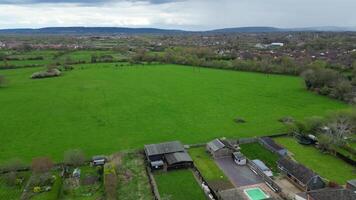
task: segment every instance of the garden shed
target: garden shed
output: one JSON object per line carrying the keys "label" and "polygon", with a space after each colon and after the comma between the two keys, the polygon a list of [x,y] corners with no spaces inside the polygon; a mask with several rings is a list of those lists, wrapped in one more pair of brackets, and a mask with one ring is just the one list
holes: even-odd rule
{"label": "garden shed", "polygon": [[233,151],[230,147],[229,149],[229,145],[225,144],[225,142],[219,139],[217,139],[210,141],[206,146],[206,150],[215,158],[219,158],[231,155]]}
{"label": "garden shed", "polygon": [[103,165],[105,164],[107,159],[106,156],[100,155],[96,156],[93,156],[92,159],[92,164],[95,166]]}
{"label": "garden shed", "polygon": [[267,176],[270,177],[274,176],[273,175],[272,171],[260,160],[256,159],[251,161],[253,162],[252,163],[261,171]]}

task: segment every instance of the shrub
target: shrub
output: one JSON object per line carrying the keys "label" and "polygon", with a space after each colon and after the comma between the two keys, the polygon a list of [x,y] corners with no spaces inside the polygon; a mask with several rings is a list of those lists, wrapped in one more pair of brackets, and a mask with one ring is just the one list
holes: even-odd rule
{"label": "shrub", "polygon": [[236,123],[247,123],[245,122],[247,121],[242,118],[239,117],[234,120]]}
{"label": "shrub", "polygon": [[25,164],[19,159],[15,159],[17,158],[10,160],[6,163],[1,166],[0,165],[0,170],[7,171],[17,171],[17,170],[25,168]]}
{"label": "shrub", "polygon": [[3,87],[5,87],[7,82],[6,78],[4,77],[6,76],[0,75],[0,88]]}
{"label": "shrub", "polygon": [[10,172],[8,173],[7,173],[3,175],[3,179],[4,179],[6,184],[9,186],[15,186],[17,183],[17,173],[15,172]]}
{"label": "shrub", "polygon": [[38,79],[43,78],[56,77],[61,75],[61,73],[58,69],[54,68],[50,69],[46,70],[48,71],[36,72],[31,75],[32,80],[33,79]]}
{"label": "shrub", "polygon": [[34,173],[42,173],[47,172],[53,167],[53,163],[50,158],[46,157],[39,157],[41,158],[37,158],[33,159],[31,167]]}
{"label": "shrub", "polygon": [[80,150],[78,149],[74,149],[76,150],[70,150],[66,152],[65,151],[64,158],[64,162],[69,165],[71,165],[77,167],[83,165],[85,162],[85,157],[84,153]]}

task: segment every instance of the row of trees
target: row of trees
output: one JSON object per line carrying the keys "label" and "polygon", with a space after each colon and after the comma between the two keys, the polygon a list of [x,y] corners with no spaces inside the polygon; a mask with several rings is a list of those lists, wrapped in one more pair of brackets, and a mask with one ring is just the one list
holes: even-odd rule
{"label": "row of trees", "polygon": [[356,99],[355,92],[354,94],[354,89],[356,85],[356,64],[355,69],[349,76],[346,76],[340,72],[335,70],[318,65],[312,64],[301,74],[305,81],[307,89],[314,91],[322,95],[324,95],[340,100],[351,103],[355,103]]}

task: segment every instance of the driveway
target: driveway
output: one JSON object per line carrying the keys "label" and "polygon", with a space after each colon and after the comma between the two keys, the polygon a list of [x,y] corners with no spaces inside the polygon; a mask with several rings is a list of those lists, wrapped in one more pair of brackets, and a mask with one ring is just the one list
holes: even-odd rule
{"label": "driveway", "polygon": [[251,171],[246,165],[244,166],[239,166],[235,163],[231,157],[223,157],[225,158],[220,158],[215,160],[216,162],[223,171],[224,173],[231,181],[236,187],[239,187],[256,184],[263,183],[263,180],[258,176]]}

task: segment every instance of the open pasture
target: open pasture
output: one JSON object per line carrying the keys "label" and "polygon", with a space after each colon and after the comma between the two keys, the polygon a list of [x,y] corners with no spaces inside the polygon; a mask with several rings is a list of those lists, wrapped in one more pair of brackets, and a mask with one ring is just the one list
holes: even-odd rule
{"label": "open pasture", "polygon": [[[347,108],[346,104],[305,91],[301,78],[296,77],[218,70],[172,65],[140,65],[121,67],[114,63],[75,65],[75,70],[65,72],[61,77],[49,79],[32,80],[28,77],[41,68],[31,68],[0,71],[9,81],[8,86],[0,89],[0,135],[2,143],[0,147],[0,162],[16,157],[29,161],[36,156],[49,156],[58,161],[63,159],[63,151],[80,148],[89,155],[110,153],[125,149],[133,149],[142,148],[144,144],[173,140],[179,140],[187,144],[206,142],[214,138],[223,136],[238,138],[275,134],[286,131],[286,127],[277,120],[285,116],[290,116],[300,119],[310,116],[325,114],[334,110]],[[246,123],[238,123],[234,121],[237,117],[245,119]]]}

